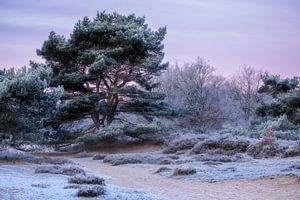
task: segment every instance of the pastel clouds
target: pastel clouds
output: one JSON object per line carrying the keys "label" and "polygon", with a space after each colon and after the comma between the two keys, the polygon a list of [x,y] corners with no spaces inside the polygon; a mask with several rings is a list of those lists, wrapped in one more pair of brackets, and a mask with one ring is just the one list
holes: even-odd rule
{"label": "pastel clouds", "polygon": [[28,64],[29,59],[41,61],[35,54],[35,50],[41,46],[51,30],[55,30],[58,33],[68,36],[77,20],[85,16],[93,17],[97,10],[111,12],[115,11],[126,14],[133,13],[137,15],[145,15],[147,21],[152,28],[157,28],[161,26],[167,26],[168,32],[165,42],[166,60],[172,63],[176,60],[180,62],[193,61],[195,57],[200,56],[205,58],[223,74],[228,76],[244,64],[250,65],[257,68],[262,68],[274,73],[285,76],[300,75],[300,1],[294,0],[248,0],[154,0],[150,1],[142,0],[61,0],[42,1],[34,0],[8,0],[0,2],[0,67],[16,67]]}

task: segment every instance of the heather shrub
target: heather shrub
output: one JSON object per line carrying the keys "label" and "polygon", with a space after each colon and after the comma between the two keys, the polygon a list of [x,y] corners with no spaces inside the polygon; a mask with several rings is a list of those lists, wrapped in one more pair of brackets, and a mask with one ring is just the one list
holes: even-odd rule
{"label": "heather shrub", "polygon": [[79,152],[81,153],[77,153],[77,154],[73,156],[76,158],[85,158],[92,157],[95,155],[93,153],[83,152]]}
{"label": "heather shrub", "polygon": [[80,197],[95,197],[100,195],[104,195],[105,193],[105,189],[103,187],[99,186],[87,186],[80,188],[77,193],[77,196]]}
{"label": "heather shrub", "polygon": [[192,168],[182,167],[177,167],[179,168],[175,168],[172,174],[172,176],[183,176],[196,174],[196,169]]}
{"label": "heather shrub", "polygon": [[154,172],[156,174],[168,171],[171,171],[173,169],[166,167],[161,167]]}
{"label": "heather shrub", "polygon": [[285,114],[277,118],[273,118],[271,117],[267,119],[263,122],[257,126],[255,128],[259,130],[263,130],[267,128],[271,128],[273,130],[282,130],[280,131],[294,130],[300,127],[298,127],[298,126],[289,121],[287,115]]}
{"label": "heather shrub", "polygon": [[124,133],[124,129],[125,127],[123,123],[113,123],[109,125],[96,131],[96,133],[93,133],[87,134],[76,139],[77,142],[92,143],[106,139],[113,138]]}
{"label": "heather shrub", "polygon": [[130,124],[118,122],[115,122],[111,124],[98,130],[94,133],[87,134],[76,139],[77,142],[91,143],[95,143],[95,142],[107,139],[111,139],[115,138],[119,136],[126,135],[134,138],[138,138],[143,139],[143,136],[145,136],[153,134],[158,132],[161,130],[160,126],[156,123],[154,122],[146,124]]}
{"label": "heather shrub", "polygon": [[105,156],[104,160],[102,161],[105,163],[109,163],[112,165],[135,164],[139,163],[148,164],[158,164],[162,161],[169,158],[167,158],[157,154],[143,153],[125,153],[123,154],[112,154]]}
{"label": "heather shrub", "polygon": [[286,140],[292,140],[297,141],[295,140],[300,140],[300,129],[296,129],[298,130],[294,130],[278,131],[274,131],[273,133],[276,138]]}
{"label": "heather shrub", "polygon": [[104,179],[96,176],[90,175],[77,175],[73,177],[71,177],[68,181],[69,183],[80,184],[95,184],[104,185]]}
{"label": "heather shrub", "polygon": [[154,134],[160,131],[161,131],[161,127],[159,126],[157,122],[151,122],[153,123],[143,124],[142,123],[135,125],[129,125],[125,126],[124,134],[134,137],[139,137],[143,135],[152,134]]}
{"label": "heather shrub", "polygon": [[93,160],[103,160],[105,158],[106,154],[96,154],[95,156],[94,154]]}
{"label": "heather shrub", "polygon": [[198,143],[194,146],[190,153],[193,154],[210,153],[214,153],[231,155],[239,153],[243,153],[247,151],[248,146],[250,145],[250,141],[244,138],[238,138],[227,136],[220,136],[216,137],[212,137]]}
{"label": "heather shrub", "polygon": [[164,148],[163,153],[168,154],[172,153],[176,153],[177,151],[186,150],[192,149],[198,142],[204,140],[205,136],[187,135],[182,135],[184,136],[180,136],[169,143],[165,149]]}
{"label": "heather shrub", "polygon": [[65,167],[57,166],[39,166],[35,171],[35,173],[44,173],[57,174],[70,175],[81,174],[85,174],[85,171],[82,169],[78,167],[72,166]]}

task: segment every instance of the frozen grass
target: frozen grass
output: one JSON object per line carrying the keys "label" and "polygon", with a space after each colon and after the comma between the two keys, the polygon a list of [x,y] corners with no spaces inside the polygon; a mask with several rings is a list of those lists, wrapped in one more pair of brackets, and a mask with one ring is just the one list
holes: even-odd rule
{"label": "frozen grass", "polygon": [[106,154],[96,154],[95,156],[94,154],[93,160],[103,160],[105,158]]}
{"label": "frozen grass", "polygon": [[293,143],[295,144],[291,145],[287,148],[285,150],[282,156],[283,157],[285,158],[288,157],[300,156],[300,142],[296,142],[298,143]]}
{"label": "frozen grass", "polygon": [[83,152],[77,154],[73,157],[78,158],[83,158],[92,157],[95,155],[93,153]]}
{"label": "frozen grass", "polygon": [[33,184],[30,186],[40,188],[47,188],[50,186],[46,184]]}
{"label": "frozen grass", "polygon": [[290,167],[294,169],[299,169],[300,171],[300,162],[299,164],[295,164]]}
{"label": "frozen grass", "polygon": [[198,142],[204,140],[206,136],[186,135],[184,135],[170,142],[167,147],[163,150],[163,153],[168,154],[175,153],[178,151],[188,150],[193,148]]}
{"label": "frozen grass", "polygon": [[81,188],[81,186],[76,184],[71,184],[73,185],[68,185],[63,188],[65,189],[77,189]]}
{"label": "frozen grass", "polygon": [[0,161],[13,162],[26,162],[39,164],[43,163],[59,165],[68,164],[73,164],[73,162],[67,159],[61,158],[41,157],[36,156],[32,155],[32,154],[17,150],[13,148],[5,148],[7,149],[2,149],[0,152]]}
{"label": "frozen grass", "polygon": [[0,160],[3,161],[12,162],[21,161],[34,163],[38,163],[40,160],[41,159],[37,157],[30,154],[31,153],[27,153],[11,148],[5,148],[7,149],[2,149],[0,152]]}
{"label": "frozen grass", "polygon": [[[59,200],[57,199],[66,200],[77,199],[79,200],[84,198],[76,196],[76,193],[79,188],[83,187],[83,185],[77,185],[76,189],[74,184],[68,185],[66,176],[58,174],[54,176],[55,175],[49,174],[38,174],[34,173],[34,168],[37,166],[30,164],[21,164],[15,165],[10,163],[0,164],[0,199],[6,200],[10,199],[19,200],[28,200],[32,199],[37,200]],[[105,194],[91,199],[112,200],[167,200],[165,199],[151,194],[115,186],[113,185],[105,185]],[[38,185],[41,184],[48,185],[49,187],[44,188],[32,186],[33,185]]]}
{"label": "frozen grass", "polygon": [[160,173],[163,172],[170,171],[173,169],[166,167],[161,167],[156,171],[153,173]]}
{"label": "frozen grass", "polygon": [[274,143],[266,145],[265,145],[261,142],[258,143],[250,145],[247,151],[247,154],[257,159],[265,158],[269,158],[282,155],[283,150],[281,149],[279,149],[278,145]]}
{"label": "frozen grass", "polygon": [[39,163],[44,163],[58,165],[70,164],[74,164],[75,163],[70,160],[63,158],[56,158],[46,157],[42,157],[40,158],[39,159]]}
{"label": "frozen grass", "polygon": [[78,167],[74,166],[60,167],[62,166],[39,166],[35,171],[35,173],[42,173],[57,174],[68,175],[85,174],[85,171],[82,169]]}
{"label": "frozen grass", "polygon": [[104,181],[105,181],[104,179],[93,175],[76,175],[76,176],[69,178],[68,182],[70,183],[79,184],[92,184],[105,185]]}
{"label": "frozen grass", "polygon": [[130,164],[143,163],[143,158],[141,156],[129,155],[109,155],[105,157],[103,161],[105,163],[109,163],[115,166],[117,165]]}
{"label": "frozen grass", "polygon": [[77,196],[80,197],[95,197],[100,195],[104,195],[105,193],[105,189],[103,187],[99,186],[87,186],[80,188],[77,193]]}
{"label": "frozen grass", "polygon": [[108,155],[104,158],[103,162],[105,163],[109,163],[113,165],[134,164],[142,164],[140,163],[147,164],[158,164],[161,160],[163,158],[162,155],[153,154],[149,153],[128,153],[126,154],[114,154]]}
{"label": "frozen grass", "polygon": [[177,167],[179,168],[175,168],[172,174],[172,176],[184,176],[196,174],[196,170],[195,168],[181,167]]}
{"label": "frozen grass", "polygon": [[190,153],[192,154],[209,153],[209,152],[222,154],[231,155],[238,153],[242,153],[246,152],[249,145],[250,145],[250,141],[246,140],[247,139],[238,138],[227,136],[216,136],[218,137],[213,137],[200,142],[196,144]]}
{"label": "frozen grass", "polygon": [[202,161],[209,162],[207,161],[214,162],[235,162],[239,160],[243,159],[243,155],[239,154],[234,155],[230,156],[221,154],[199,154],[201,155],[196,155],[192,157],[195,161]]}
{"label": "frozen grass", "polygon": [[174,162],[169,158],[164,158],[158,163],[161,165],[167,165],[174,164]]}
{"label": "frozen grass", "polygon": [[[246,153],[254,158],[260,159],[264,158],[281,157],[285,158],[290,157],[300,156],[300,141],[282,140],[278,139],[273,141],[269,144],[264,144],[261,140],[238,136],[233,136],[229,134],[223,135],[214,134],[203,136],[205,135],[198,136],[189,134],[185,137],[180,137],[171,141],[167,147],[163,151],[163,153],[174,153],[179,156],[188,152],[191,156],[197,154],[203,155],[207,154],[212,155],[212,159],[206,159],[208,161],[234,162],[240,159],[234,155],[242,154]],[[196,160],[205,161],[205,156],[201,156]],[[177,162],[182,163],[182,160]]]}

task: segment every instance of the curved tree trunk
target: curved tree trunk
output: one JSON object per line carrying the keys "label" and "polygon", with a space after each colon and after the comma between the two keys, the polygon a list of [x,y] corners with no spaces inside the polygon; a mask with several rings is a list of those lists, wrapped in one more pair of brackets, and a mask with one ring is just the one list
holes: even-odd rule
{"label": "curved tree trunk", "polygon": [[95,110],[94,110],[91,115],[91,117],[93,121],[96,128],[99,129],[101,125],[101,122],[99,116],[99,112],[98,112]]}

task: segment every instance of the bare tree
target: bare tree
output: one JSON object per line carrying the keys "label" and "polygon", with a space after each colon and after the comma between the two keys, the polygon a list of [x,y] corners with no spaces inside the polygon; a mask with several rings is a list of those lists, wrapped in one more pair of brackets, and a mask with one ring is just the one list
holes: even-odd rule
{"label": "bare tree", "polygon": [[162,77],[162,85],[161,89],[167,96],[167,101],[176,108],[180,108],[188,113],[185,118],[191,125],[200,125],[205,128],[219,126],[223,122],[224,118],[221,112],[220,105],[221,91],[222,85],[224,82],[224,78],[215,74],[215,69],[201,58],[197,58],[196,61],[190,64],[185,64],[181,67],[177,64],[174,66],[169,68]]}
{"label": "bare tree", "polygon": [[234,75],[231,78],[229,82],[230,84],[230,88],[231,94],[234,100],[237,101],[240,108],[243,112],[244,114],[245,120],[249,120],[255,113],[255,109],[258,104],[260,98],[258,92],[257,92],[259,88],[262,83],[262,76],[263,72],[261,70],[257,70],[249,66],[245,66]]}

